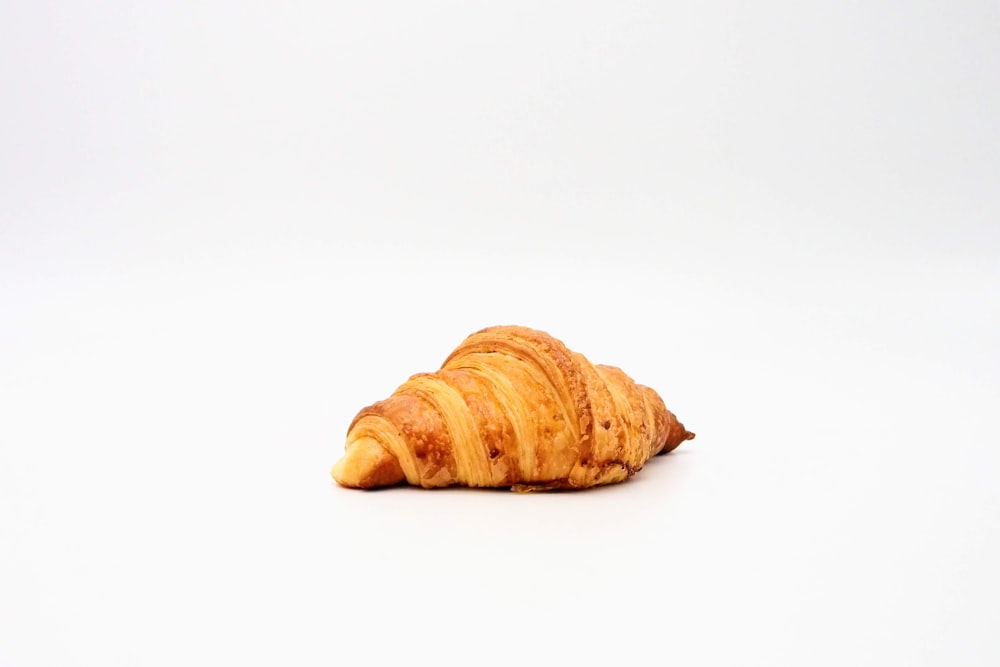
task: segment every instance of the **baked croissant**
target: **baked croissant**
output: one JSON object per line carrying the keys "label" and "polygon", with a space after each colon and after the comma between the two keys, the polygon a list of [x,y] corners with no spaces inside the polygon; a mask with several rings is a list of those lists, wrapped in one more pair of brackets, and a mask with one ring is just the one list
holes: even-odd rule
{"label": "baked croissant", "polygon": [[591,364],[583,355],[570,351],[562,342],[541,331],[515,326],[496,326],[474,333],[458,346],[437,372],[413,375],[388,398],[361,410],[349,426],[345,452],[330,474],[341,486],[366,489],[403,483],[428,488],[461,485],[473,487],[509,487],[519,491],[584,488],[624,481],[643,467],[652,456],[668,452],[695,435],[684,428],[653,389],[635,383],[619,368]]}

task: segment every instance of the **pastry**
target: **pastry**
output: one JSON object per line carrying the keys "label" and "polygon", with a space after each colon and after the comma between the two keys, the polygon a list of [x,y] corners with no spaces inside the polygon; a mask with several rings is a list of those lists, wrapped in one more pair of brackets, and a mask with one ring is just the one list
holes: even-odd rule
{"label": "pastry", "polygon": [[426,488],[460,485],[474,487],[508,487],[520,491],[585,488],[624,481],[637,472],[653,455],[665,454],[693,436],[666,407],[654,389],[637,384],[619,368],[593,364],[547,333],[520,326],[493,326],[466,337],[435,373],[420,373],[409,378],[389,397],[361,410],[350,424],[344,455],[330,471],[341,486],[365,489],[405,483]]}

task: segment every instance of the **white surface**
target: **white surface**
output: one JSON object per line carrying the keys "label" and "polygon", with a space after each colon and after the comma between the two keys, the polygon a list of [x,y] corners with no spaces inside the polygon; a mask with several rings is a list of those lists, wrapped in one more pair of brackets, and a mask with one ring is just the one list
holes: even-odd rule
{"label": "white surface", "polygon": [[[57,3],[6,3],[0,14],[0,665],[348,664],[432,660],[437,664],[605,662],[779,665],[995,665],[1000,659],[1000,512],[997,402],[1000,397],[1000,124],[1000,54],[995,7],[967,2],[938,7],[879,2],[827,10],[772,3],[671,8],[657,3],[480,6],[373,4],[361,11],[291,3],[281,9],[221,3],[110,3],[97,10]],[[327,477],[352,415],[417,371],[433,370],[467,333],[496,322],[545,328],[596,362],[614,363],[657,390],[698,437],[622,486],[576,494],[393,490],[366,494],[337,489]]]}

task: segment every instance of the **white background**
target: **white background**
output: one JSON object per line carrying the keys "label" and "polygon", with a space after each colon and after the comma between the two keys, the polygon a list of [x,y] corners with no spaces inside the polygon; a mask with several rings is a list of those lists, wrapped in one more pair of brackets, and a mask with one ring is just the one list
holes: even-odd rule
{"label": "white background", "polygon": [[[495,3],[5,2],[0,7],[0,665],[459,664],[996,665],[1000,660],[1000,428],[1000,10],[994,2],[768,2],[754,3]],[[356,410],[387,395],[412,372],[433,370],[469,332],[500,322],[542,327],[597,362],[616,364],[658,392],[698,438],[620,486],[575,494],[394,490],[366,494],[339,489],[327,476]]]}

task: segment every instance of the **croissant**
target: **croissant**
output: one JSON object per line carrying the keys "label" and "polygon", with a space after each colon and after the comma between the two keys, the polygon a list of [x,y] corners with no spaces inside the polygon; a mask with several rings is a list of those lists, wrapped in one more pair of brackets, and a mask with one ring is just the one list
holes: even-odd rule
{"label": "croissant", "polygon": [[637,472],[652,456],[669,452],[696,434],[687,431],[652,388],[636,384],[620,368],[593,364],[547,333],[519,326],[493,326],[472,334],[454,350],[437,372],[413,375],[388,398],[361,410],[349,426],[345,453],[330,472],[341,486],[366,489],[405,483],[426,488],[460,485],[472,487],[510,487],[517,491],[584,488],[624,481]]}

